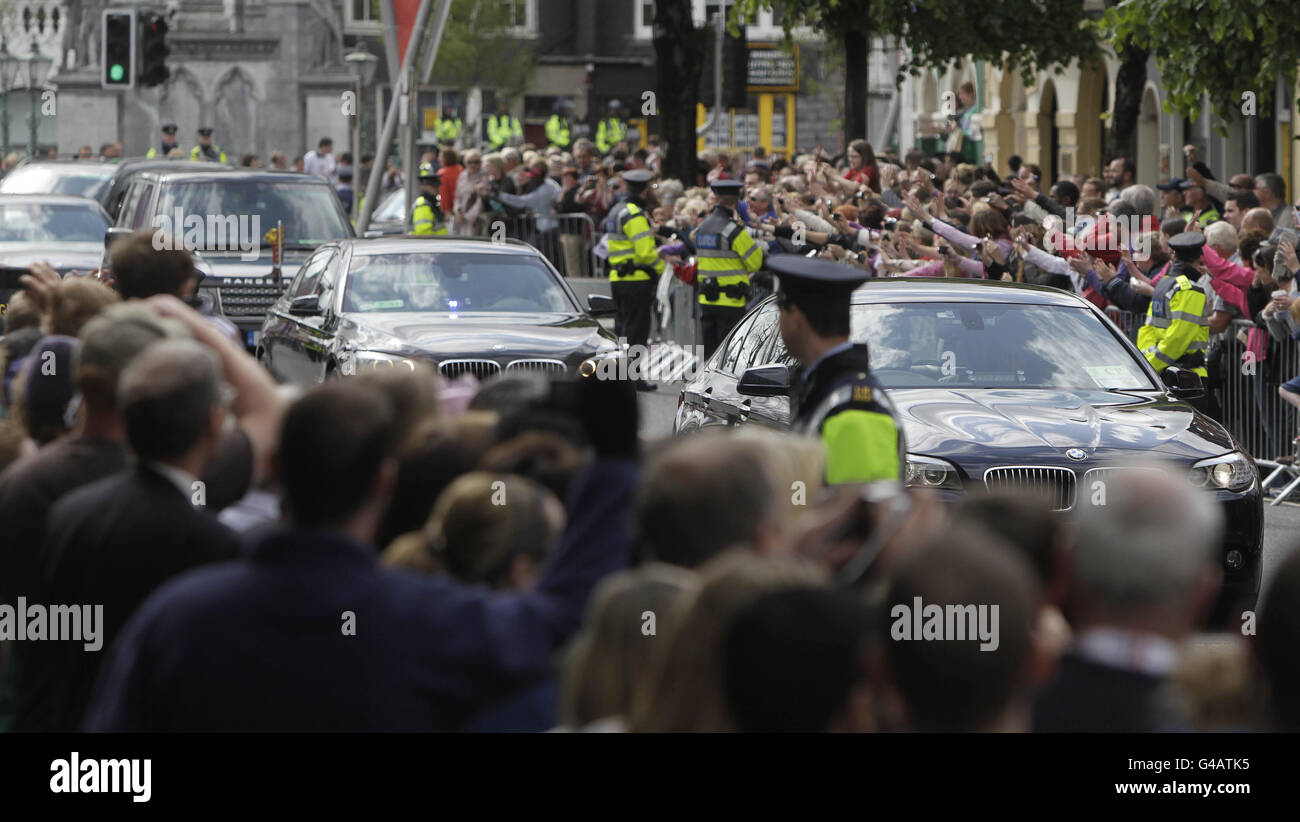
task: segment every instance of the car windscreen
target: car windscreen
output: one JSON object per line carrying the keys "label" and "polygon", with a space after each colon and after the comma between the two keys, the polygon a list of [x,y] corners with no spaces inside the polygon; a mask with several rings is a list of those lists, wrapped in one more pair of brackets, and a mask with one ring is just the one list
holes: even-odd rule
{"label": "car windscreen", "polygon": [[0,193],[43,194],[60,194],[99,199],[109,186],[115,166],[105,168],[91,167],[83,170],[74,168],[62,169],[35,166],[15,169],[0,182]]}
{"label": "car windscreen", "polygon": [[265,246],[265,235],[283,220],[286,248],[312,248],[324,242],[351,236],[349,227],[338,205],[338,195],[328,186],[303,183],[259,181],[214,180],[209,181],[187,181],[164,184],[162,198],[154,216],[155,222],[163,217],[173,233],[179,233],[176,223],[176,209],[181,209],[186,245],[195,237],[197,249],[211,251],[234,250],[238,246],[228,238],[232,223],[238,227],[240,239]]}
{"label": "car windscreen", "polygon": [[372,218],[376,222],[384,222],[399,221],[405,219],[405,191],[398,190],[390,193],[381,201]]}
{"label": "car windscreen", "polygon": [[1103,320],[1085,308],[993,303],[916,303],[854,305],[852,320],[853,340],[868,342],[872,370],[885,388],[940,386],[968,388],[1044,388],[1078,390],[1142,390],[1155,388],[1133,355],[1119,341]]}
{"label": "car windscreen", "polygon": [[344,294],[343,311],[426,312],[465,313],[480,312],[574,312],[576,308],[548,268],[536,259],[518,254],[417,252],[373,254],[353,253]]}
{"label": "car windscreen", "polygon": [[0,242],[103,242],[108,222],[95,206],[41,204],[37,203],[0,203]]}

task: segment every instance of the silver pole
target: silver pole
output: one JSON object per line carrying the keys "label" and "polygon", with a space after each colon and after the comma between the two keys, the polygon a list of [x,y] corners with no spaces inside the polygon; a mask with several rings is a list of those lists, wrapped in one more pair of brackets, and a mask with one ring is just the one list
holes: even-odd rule
{"label": "silver pole", "polygon": [[[379,185],[386,162],[397,124],[398,109],[400,102],[400,77],[394,77],[394,94],[386,117],[382,134],[376,147],[375,168],[381,172],[372,174],[367,183],[365,205],[357,222],[357,234],[363,234],[368,227],[377,199]],[[422,30],[427,20],[432,0],[421,0],[412,34],[414,40]],[[409,44],[404,57],[402,69],[404,73],[412,63],[418,41]],[[418,170],[409,168],[405,170],[408,178]]]}
{"label": "silver pole", "polygon": [[408,67],[403,74],[403,83],[406,93],[406,108],[404,112],[406,128],[403,133],[403,150],[407,167],[411,170],[405,180],[406,204],[406,233],[413,231],[413,206],[419,189],[418,170],[419,165],[416,116],[418,109],[418,91],[414,78],[414,67]]}

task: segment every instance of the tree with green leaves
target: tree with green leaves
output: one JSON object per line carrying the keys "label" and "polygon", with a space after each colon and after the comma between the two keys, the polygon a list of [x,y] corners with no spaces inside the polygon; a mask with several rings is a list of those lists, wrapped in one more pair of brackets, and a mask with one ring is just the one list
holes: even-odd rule
{"label": "tree with green leaves", "polygon": [[1098,27],[1117,49],[1132,47],[1149,51],[1154,57],[1166,91],[1165,110],[1190,118],[1200,114],[1203,98],[1207,96],[1212,113],[1221,120],[1216,129],[1226,134],[1226,120],[1267,110],[1278,77],[1293,79],[1300,56],[1300,11],[1292,0],[1125,0],[1107,11]]}
{"label": "tree with green leaves", "polygon": [[[453,0],[439,48],[437,58],[430,77],[420,79],[425,83],[432,82],[466,91],[476,85],[496,89],[499,98],[513,99],[523,94],[535,66],[535,56],[529,42],[511,33],[511,7],[504,3],[476,0]],[[436,15],[430,14],[429,28],[433,26]]]}
{"label": "tree with green leaves", "polygon": [[923,69],[947,67],[967,59],[982,60],[1020,71],[1028,85],[1038,72],[1078,60],[1087,65],[1098,65],[1101,55],[1098,33],[1085,14],[1083,0],[1000,0],[996,5],[955,0],[738,0],[731,20],[743,19],[759,8],[781,10],[787,42],[796,26],[810,25],[825,33],[829,42],[844,52],[844,130],[847,140],[866,135],[867,77],[870,37],[892,37],[907,47],[908,55],[895,81],[901,84],[907,73],[918,77]]}

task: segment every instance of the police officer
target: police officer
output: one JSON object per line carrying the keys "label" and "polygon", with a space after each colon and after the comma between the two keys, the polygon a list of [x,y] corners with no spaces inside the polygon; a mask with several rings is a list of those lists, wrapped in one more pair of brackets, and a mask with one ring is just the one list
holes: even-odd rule
{"label": "police officer", "polygon": [[[1175,255],[1170,271],[1156,284],[1147,312],[1146,324],[1138,331],[1137,344],[1153,368],[1159,372],[1172,365],[1192,371],[1207,379],[1206,354],[1209,346],[1211,305],[1203,288],[1195,283],[1203,275],[1196,266],[1200,262],[1205,241],[1204,235],[1198,232],[1183,232],[1170,239],[1169,244]],[[1203,411],[1209,411],[1203,396],[1191,403]]]}
{"label": "police officer", "polygon": [[497,113],[488,119],[487,132],[490,145],[493,151],[499,150],[512,140],[522,141],[523,134],[519,119],[509,114],[505,103],[498,104]]}
{"label": "police officer", "polygon": [[566,101],[558,101],[555,105],[553,114],[547,121],[545,125],[545,132],[549,145],[564,149],[568,148],[570,141],[570,125],[566,114],[570,104]]}
{"label": "police officer", "polygon": [[854,483],[901,480],[905,459],[905,441],[892,404],[870,370],[866,344],[849,342],[851,293],[868,278],[861,269],[828,260],[807,258],[790,253],[773,256],[767,266],[778,278],[779,331],[788,350],[803,366],[792,398],[795,431],[819,436],[825,446],[827,483]]}
{"label": "police officer", "polygon": [[444,106],[442,116],[437,122],[435,128],[435,135],[440,145],[447,146],[454,145],[459,138],[463,125],[461,118],[456,114],[451,106]]}
{"label": "police officer", "polygon": [[[645,170],[632,170],[621,174],[627,193],[626,199],[615,205],[606,221],[609,270],[612,296],[617,306],[615,333],[625,338],[630,346],[640,346],[636,351],[643,352],[648,341],[651,322],[651,308],[658,280],[664,269],[664,264],[657,252],[654,235],[648,219],[645,193],[653,175]],[[646,380],[637,380],[637,389],[644,391],[654,390],[657,386]],[[629,369],[635,364],[629,361]]]}
{"label": "police officer", "polygon": [[608,153],[614,145],[623,140],[626,135],[627,127],[624,121],[619,116],[621,104],[616,98],[608,103],[609,115],[598,124],[596,139],[596,145],[602,155]]}
{"label": "police officer", "polygon": [[162,135],[160,146],[151,147],[147,153],[145,158],[154,158],[159,156],[166,158],[173,149],[177,148],[177,142],[175,136],[178,129],[178,125],[169,123],[162,126],[161,130]]}
{"label": "police officer", "polygon": [[734,180],[717,180],[711,186],[717,201],[715,208],[694,231],[692,243],[697,250],[699,301],[701,313],[701,334],[706,356],[711,355],[729,331],[742,317],[751,292],[750,275],[763,267],[762,248],[752,239],[734,213],[743,184]]}
{"label": "police officer", "polygon": [[190,151],[190,159],[194,161],[205,160],[223,163],[227,163],[226,155],[219,146],[214,146],[212,142],[213,129],[209,127],[198,128],[198,144]]}
{"label": "police officer", "polygon": [[419,168],[419,175],[418,179],[421,193],[413,205],[412,218],[413,225],[412,234],[419,235],[447,235],[447,229],[439,204],[440,171],[434,168],[431,163],[422,163]]}

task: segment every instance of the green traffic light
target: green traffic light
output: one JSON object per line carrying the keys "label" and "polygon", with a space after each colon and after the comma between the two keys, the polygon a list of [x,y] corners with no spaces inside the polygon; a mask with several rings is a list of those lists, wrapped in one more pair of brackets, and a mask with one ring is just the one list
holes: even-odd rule
{"label": "green traffic light", "polygon": [[109,69],[109,76],[112,81],[120,81],[124,78],[125,70],[123,65],[119,64],[112,64]]}

